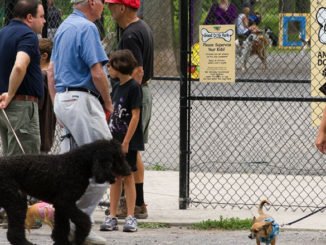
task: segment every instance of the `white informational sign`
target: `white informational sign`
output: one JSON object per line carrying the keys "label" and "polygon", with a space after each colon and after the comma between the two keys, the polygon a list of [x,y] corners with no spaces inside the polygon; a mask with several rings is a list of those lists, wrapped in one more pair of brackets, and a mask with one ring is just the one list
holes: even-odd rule
{"label": "white informational sign", "polygon": [[235,25],[201,25],[199,28],[199,41],[200,71],[200,82],[235,82]]}
{"label": "white informational sign", "polygon": [[[325,96],[319,89],[326,81],[326,0],[311,0],[311,14],[310,18],[311,22],[311,97],[321,97]],[[315,126],[319,126],[326,103],[316,102],[312,102],[312,121]]]}

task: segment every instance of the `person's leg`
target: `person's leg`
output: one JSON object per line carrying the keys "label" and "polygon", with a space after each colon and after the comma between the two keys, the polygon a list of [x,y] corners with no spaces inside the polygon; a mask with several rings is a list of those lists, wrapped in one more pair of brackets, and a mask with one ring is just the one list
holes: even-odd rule
{"label": "person's leg", "polygon": [[[54,109],[57,119],[66,127],[68,132],[72,135],[73,139],[78,146],[100,139],[112,139],[112,136],[110,132],[105,118],[105,114],[99,101],[93,96],[87,93],[75,91],[73,92],[57,93],[55,97]],[[102,184],[98,184],[91,180],[89,185],[84,194],[77,203],[77,207],[87,214],[91,217],[93,212],[102,198],[108,187],[108,183]],[[106,239],[97,235],[92,230],[86,239],[86,242],[100,244],[106,244]],[[74,233],[73,226],[71,224],[71,233]]]}
{"label": "person's leg", "polygon": [[7,155],[8,149],[8,127],[5,121],[3,120],[5,120],[4,116],[2,112],[0,112],[0,134],[2,146],[2,153],[5,157]]}
{"label": "person's leg", "polygon": [[[127,215],[123,229],[124,232],[133,232],[137,231],[137,221],[134,215],[135,210],[136,192],[134,178],[133,174],[130,175],[123,178],[126,199],[127,209]],[[137,151],[133,150],[129,150],[129,151],[126,155],[126,159],[130,167],[132,172],[135,172],[137,169],[136,165],[137,157]]]}
{"label": "person's leg", "polygon": [[147,84],[142,86],[142,92],[143,96],[142,101],[142,122],[143,132],[144,142],[145,144],[148,143],[149,133],[149,127],[151,118],[152,110],[152,96],[148,82]]}
{"label": "person's leg", "polygon": [[[8,143],[7,138],[8,127],[6,122],[5,121],[4,115],[3,112],[0,111],[0,134],[2,146],[2,153],[5,157],[7,154],[7,147]],[[0,226],[6,227],[8,226],[8,222],[7,217],[5,210],[1,207],[0,210]]]}
{"label": "person's leg", "polygon": [[90,179],[90,182],[85,192],[81,198],[77,201],[77,207],[90,216],[91,220],[93,221],[91,216],[95,210],[107,189],[108,189],[108,185],[107,183],[101,184],[95,183],[94,179]]}
{"label": "person's leg", "polygon": [[[24,149],[26,154],[36,154],[40,153],[41,147],[40,127],[39,126],[39,112],[37,103],[33,102],[27,102],[28,104],[26,109],[29,116],[26,117],[21,121],[22,125],[19,129],[18,132],[18,136]],[[18,144],[15,137],[12,135],[8,134],[12,139],[15,138],[13,141],[14,141]],[[21,150],[19,146],[19,151]],[[16,148],[17,150],[17,145]]]}
{"label": "person's leg", "polygon": [[127,216],[134,216],[134,214],[136,195],[135,184],[133,175],[131,173],[131,175],[124,177],[124,185],[126,198],[127,208]]}
{"label": "person's leg", "polygon": [[121,190],[121,185],[122,181],[121,177],[118,177],[115,183],[110,185],[110,216],[112,217],[116,217],[116,213],[117,213],[118,206]]}
{"label": "person's leg", "polygon": [[[41,142],[40,137],[38,107],[37,103],[32,102],[28,101],[12,101],[8,107],[3,111],[6,113],[0,112],[0,132],[2,143],[3,150],[3,154],[7,156],[21,154],[23,154],[23,152],[17,140],[18,139],[25,153],[34,153],[36,154],[40,152],[40,146]],[[3,210],[1,210],[0,213],[3,216],[2,223],[6,223],[6,217]],[[14,128],[15,132],[14,133],[8,123]],[[16,132],[17,138],[14,136]]]}
{"label": "person's leg", "polygon": [[105,217],[105,219],[103,223],[102,223],[100,227],[100,231],[113,231],[118,230],[118,224],[117,217],[116,217],[119,201],[121,189],[122,180],[121,177],[116,177],[116,182],[110,185],[110,215]]}
{"label": "person's leg", "polygon": [[58,119],[68,130],[72,135],[75,141],[78,146],[85,144],[90,143],[96,140],[102,139],[106,139],[108,140],[113,139],[109,129],[102,106],[99,102],[94,96],[84,92],[72,91],[70,92],[58,93],[55,98],[54,110],[56,115]]}
{"label": "person's leg", "polygon": [[[134,174],[134,178],[136,187],[136,210],[135,214],[136,218],[143,219],[147,219],[148,215],[144,199],[144,192],[143,188],[144,178],[144,173],[145,169],[141,154],[138,150],[137,155],[137,163],[136,161],[137,170]],[[148,143],[149,131],[149,125],[151,117],[152,109],[152,97],[150,89],[148,82],[147,84],[142,86],[142,92],[143,96],[142,103],[142,123],[143,129],[144,143]]]}
{"label": "person's leg", "polygon": [[144,203],[143,182],[144,184],[144,170],[145,172],[144,166],[141,155],[141,154],[138,150],[137,155],[137,170],[138,171],[134,172],[134,178],[136,189],[136,205],[139,206],[143,205]]}
{"label": "person's leg", "polygon": [[123,231],[126,232],[136,232],[138,228],[137,225],[137,221],[135,217],[134,218],[135,205],[136,195],[135,184],[133,174],[130,175],[125,177],[124,178],[124,185],[126,198],[127,210],[127,218],[125,219],[125,223],[123,227]]}
{"label": "person's leg", "polygon": [[[111,139],[112,137],[105,119],[105,115],[101,105],[95,97],[84,92],[77,92],[58,93],[55,98],[54,109],[58,119],[60,120],[71,134],[74,140],[78,146],[92,142],[98,139]],[[91,216],[93,212],[102,198],[108,187],[108,184],[98,184],[90,180],[90,184],[81,198],[77,203],[77,207],[86,213]]]}
{"label": "person's leg", "polygon": [[[12,101],[6,110],[5,110],[11,125],[15,130],[15,132],[25,152],[31,154],[36,154],[40,152],[40,143],[41,145],[40,137],[39,120],[38,111],[38,107],[37,103],[28,101]],[[7,137],[8,143],[7,155],[23,154],[22,150],[13,132],[8,125]]]}

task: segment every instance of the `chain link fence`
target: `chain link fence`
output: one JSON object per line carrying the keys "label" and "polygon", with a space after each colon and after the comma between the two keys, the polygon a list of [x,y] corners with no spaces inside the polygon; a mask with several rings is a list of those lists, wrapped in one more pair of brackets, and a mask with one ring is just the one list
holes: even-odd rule
{"label": "chain link fence", "polygon": [[[323,191],[326,181],[325,157],[315,149],[314,143],[325,98],[318,90],[325,80],[325,76],[321,75],[325,67],[312,60],[312,55],[318,56],[317,52],[313,54],[314,46],[318,43],[313,41],[311,33],[318,33],[320,26],[311,24],[319,8],[317,1],[310,6],[310,1],[235,1],[231,1],[236,12],[233,22],[238,32],[240,19],[247,6],[250,10],[248,15],[249,23],[260,30],[256,33],[251,32],[254,38],[251,49],[261,48],[266,51],[266,67],[263,66],[263,60],[256,55],[241,57],[248,47],[237,43],[236,62],[236,83],[198,83],[200,70],[197,31],[200,24],[228,24],[216,22],[230,21],[218,9],[218,1],[189,1],[191,51],[189,72],[191,77],[189,86],[190,114],[190,127],[189,194],[188,198],[190,205],[208,207],[227,206],[253,208],[262,197],[267,197],[275,209],[284,208],[294,210],[311,210],[324,205],[326,195]],[[268,41],[266,45],[255,45],[261,41],[260,36]],[[243,59],[247,59],[247,67],[243,67]],[[241,42],[245,42],[250,39],[245,37]],[[237,40],[244,38],[237,34]]]}
{"label": "chain link fence", "polygon": [[[253,207],[263,195],[268,197],[275,209],[284,208],[306,210],[322,206],[326,195],[323,191],[326,182],[325,175],[324,157],[315,150],[314,143],[319,117],[326,101],[318,91],[325,77],[319,74],[326,68],[312,58],[314,45],[312,33],[316,32],[318,25],[312,25],[311,21],[319,8],[305,0],[290,1],[276,0],[271,1],[265,0],[232,0],[237,12],[234,24],[245,6],[250,8],[251,24],[255,23],[260,31],[256,34],[267,40],[269,44],[261,46],[266,53],[266,68],[256,54],[246,59],[247,67],[243,67],[242,46],[238,46],[236,61],[236,82],[231,84],[221,83],[208,84],[199,82],[200,63],[198,45],[199,35],[198,31],[201,24],[219,24],[207,17],[214,1],[204,0],[189,0],[189,54],[188,88],[189,112],[189,166],[186,170],[188,190],[187,194],[188,202],[194,206],[213,207],[222,206]],[[180,45],[179,13],[179,0],[143,0],[142,17],[153,29],[155,44],[154,58],[155,62],[154,71],[155,78],[151,81],[150,85],[153,96],[153,111],[150,129],[149,142],[143,155],[146,166],[158,169],[179,170],[180,118],[180,85],[179,81]],[[42,1],[47,8],[48,25],[42,36],[52,38],[59,23],[71,13],[73,7],[66,0]],[[101,19],[97,24],[107,52],[115,48],[118,40],[119,32],[106,6]],[[0,1],[0,18],[2,25],[6,25],[13,1]],[[60,130],[58,126],[52,154],[60,151]],[[52,2],[57,9],[50,10]],[[319,73],[312,73],[314,66]]]}
{"label": "chain link fence", "polygon": [[[146,146],[146,150],[143,154],[143,159],[148,168],[178,170],[179,111],[178,64],[179,54],[178,47],[178,34],[176,34],[178,29],[178,6],[177,1],[165,1],[153,0],[149,1],[145,0],[142,3],[139,13],[150,26],[153,30],[155,46],[154,55],[154,72],[155,78],[151,81],[150,85],[153,97],[153,111],[150,128],[149,142]],[[43,0],[42,3],[46,10],[47,22],[42,35],[44,37],[53,38],[56,30],[60,24],[73,10],[72,5],[68,0]],[[116,48],[118,41],[119,31],[116,24],[111,18],[110,11],[105,4],[102,18],[95,22],[98,28],[102,39],[104,47],[108,53]],[[0,23],[3,27],[12,16],[12,12],[15,0],[6,0],[0,2]],[[58,153],[60,150],[60,127],[56,128],[56,139],[52,148],[51,153]]]}

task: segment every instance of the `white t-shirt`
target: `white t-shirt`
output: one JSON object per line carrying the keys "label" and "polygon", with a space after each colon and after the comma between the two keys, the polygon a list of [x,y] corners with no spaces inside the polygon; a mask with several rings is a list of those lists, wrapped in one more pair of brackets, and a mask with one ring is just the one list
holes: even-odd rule
{"label": "white t-shirt", "polygon": [[245,18],[245,14],[241,13],[243,14],[239,14],[239,15],[236,22],[237,30],[237,34],[240,35],[245,34],[248,30],[247,26],[246,28],[243,22],[243,18]]}

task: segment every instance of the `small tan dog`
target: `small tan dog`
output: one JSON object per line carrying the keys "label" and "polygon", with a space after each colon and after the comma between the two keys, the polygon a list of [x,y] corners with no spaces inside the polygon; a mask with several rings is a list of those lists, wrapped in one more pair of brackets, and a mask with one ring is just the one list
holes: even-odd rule
{"label": "small tan dog", "polygon": [[253,218],[253,223],[251,229],[251,233],[248,238],[255,239],[256,239],[256,244],[259,245],[262,243],[274,245],[276,244],[276,237],[279,233],[279,226],[272,217],[264,213],[263,208],[264,204],[270,204],[266,199],[262,200],[259,206],[258,211],[259,216]]}
{"label": "small tan dog", "polygon": [[35,222],[41,222],[48,225],[52,230],[54,226],[54,210],[53,206],[47,203],[43,202],[40,202],[33,205],[29,206],[27,212],[25,222],[25,227],[30,233],[30,229],[37,223]]}

